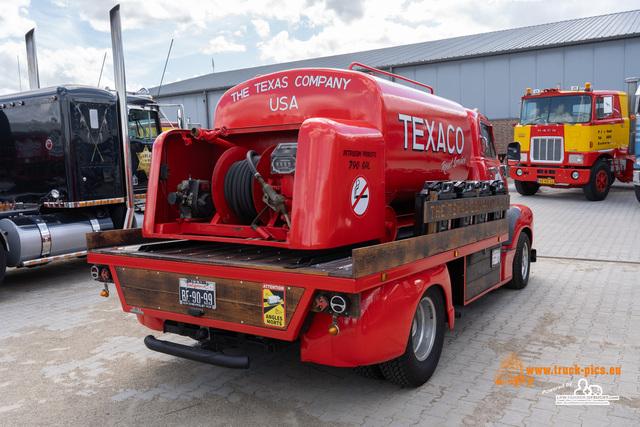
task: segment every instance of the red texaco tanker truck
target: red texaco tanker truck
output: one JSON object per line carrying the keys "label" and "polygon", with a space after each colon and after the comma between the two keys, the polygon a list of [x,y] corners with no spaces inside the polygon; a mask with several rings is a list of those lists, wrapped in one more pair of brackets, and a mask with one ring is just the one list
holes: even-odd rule
{"label": "red texaco tanker truck", "polygon": [[95,279],[115,283],[124,311],[136,314],[140,322],[154,331],[190,336],[198,342],[194,348],[148,336],[144,343],[153,350],[227,367],[248,367],[249,357],[225,354],[228,344],[251,343],[274,349],[280,344],[299,340],[302,361],[345,367],[358,367],[361,372],[413,387],[423,384],[434,372],[442,349],[445,324],[454,327],[454,304],[467,304],[503,284],[522,289],[528,283],[530,262],[534,261],[532,213],[526,206],[510,205],[504,174],[496,154],[490,124],[481,114],[429,93],[357,71],[330,69],[298,69],[260,76],[232,88],[221,99],[215,112],[215,130],[167,131],[157,138],[154,146],[143,229],[88,234],[89,259]]}

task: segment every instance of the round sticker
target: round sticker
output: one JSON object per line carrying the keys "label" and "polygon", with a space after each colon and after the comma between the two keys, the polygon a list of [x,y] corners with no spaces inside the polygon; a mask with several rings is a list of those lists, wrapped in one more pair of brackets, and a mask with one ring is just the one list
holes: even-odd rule
{"label": "round sticker", "polygon": [[350,202],[353,210],[355,214],[359,216],[363,215],[366,211],[368,207],[369,201],[369,190],[367,180],[363,177],[358,177],[354,182],[351,189],[350,196]]}
{"label": "round sticker", "polygon": [[52,141],[49,139],[47,139],[45,143],[45,146],[47,150],[51,150],[52,148]]}

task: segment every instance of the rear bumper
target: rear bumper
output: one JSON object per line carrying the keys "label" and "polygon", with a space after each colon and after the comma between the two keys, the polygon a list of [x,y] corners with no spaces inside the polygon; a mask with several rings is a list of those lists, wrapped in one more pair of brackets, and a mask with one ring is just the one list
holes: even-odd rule
{"label": "rear bumper", "polygon": [[198,347],[194,346],[188,346],[176,343],[156,339],[153,335],[148,335],[144,340],[145,346],[151,350],[187,359],[209,364],[228,368],[241,369],[245,369],[249,368],[249,358],[246,356],[232,356]]}

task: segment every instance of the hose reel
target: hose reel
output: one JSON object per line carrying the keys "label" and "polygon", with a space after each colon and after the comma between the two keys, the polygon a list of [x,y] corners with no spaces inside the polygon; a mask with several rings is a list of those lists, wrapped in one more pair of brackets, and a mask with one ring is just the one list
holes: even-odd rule
{"label": "hose reel", "polygon": [[[251,150],[247,152],[245,160],[233,163],[229,168],[225,176],[224,183],[224,197],[229,207],[238,217],[243,224],[250,224],[252,228],[257,229],[259,220],[266,214],[269,209],[283,216],[289,228],[292,228],[286,206],[286,197],[275,190],[271,185],[266,182],[258,171],[256,167],[261,157],[255,151]],[[254,178],[258,181],[264,194],[262,200],[266,205],[259,215],[256,210],[252,195]]]}
{"label": "hose reel", "polygon": [[257,155],[251,157],[251,153],[256,154],[254,151],[248,151],[246,160],[234,162],[229,168],[225,176],[224,183],[224,197],[229,207],[238,217],[242,223],[247,225],[251,223],[253,219],[257,217],[257,212],[254,205],[252,192],[253,186],[253,177],[255,173],[255,166],[261,157]]}

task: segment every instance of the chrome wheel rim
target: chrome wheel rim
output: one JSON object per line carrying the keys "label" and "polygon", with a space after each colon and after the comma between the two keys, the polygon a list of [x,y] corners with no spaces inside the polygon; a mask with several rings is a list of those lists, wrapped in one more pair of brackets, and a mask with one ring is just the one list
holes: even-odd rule
{"label": "chrome wheel rim", "polygon": [[523,279],[527,277],[529,265],[529,249],[527,244],[525,243],[523,246],[522,258],[521,273]]}
{"label": "chrome wheel rim", "polygon": [[412,335],[413,351],[415,356],[418,361],[424,361],[430,353],[434,344],[436,327],[435,308],[434,304],[430,298],[426,297],[419,302],[412,324]]}

